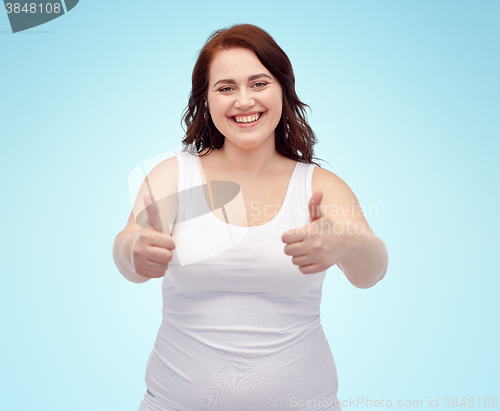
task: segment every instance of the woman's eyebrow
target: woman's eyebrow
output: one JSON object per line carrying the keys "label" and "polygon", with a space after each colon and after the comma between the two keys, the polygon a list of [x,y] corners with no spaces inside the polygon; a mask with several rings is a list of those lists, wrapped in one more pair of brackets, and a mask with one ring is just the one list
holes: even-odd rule
{"label": "woman's eyebrow", "polygon": [[[260,74],[253,75],[248,77],[248,81],[251,81],[257,79],[261,77],[267,77],[272,80],[272,78],[268,75],[264,73],[258,73]],[[231,79],[221,79],[216,82],[213,87],[214,87],[219,83],[224,83],[235,84],[235,80]]]}

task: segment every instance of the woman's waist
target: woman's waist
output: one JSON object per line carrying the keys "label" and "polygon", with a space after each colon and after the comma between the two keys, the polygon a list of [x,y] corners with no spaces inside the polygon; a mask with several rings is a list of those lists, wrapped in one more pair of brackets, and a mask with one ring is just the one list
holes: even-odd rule
{"label": "woman's waist", "polygon": [[306,338],[312,333],[321,328],[320,316],[318,315],[286,323],[275,321],[255,320],[224,320],[215,321],[209,318],[192,318],[164,310],[162,323],[158,333],[158,338],[170,339],[173,335],[179,340],[193,340],[208,347],[237,355],[259,356],[273,354],[286,349]]}
{"label": "woman's waist", "polygon": [[163,295],[162,317],[164,321],[180,328],[190,328],[196,331],[246,332],[250,330],[256,332],[287,332],[297,328],[311,326],[313,321],[319,321],[320,311],[320,299],[315,295],[287,296],[264,293],[249,293],[212,291],[203,293],[189,292],[180,292],[167,295]]}
{"label": "woman's waist", "polygon": [[206,335],[191,336],[166,323],[162,322],[146,371],[146,383],[153,393],[162,396],[180,409],[203,409],[221,401],[234,401],[232,409],[250,410],[272,405],[278,409],[292,409],[293,397],[301,399],[321,399],[327,396],[334,398],[337,391],[337,377],[335,365],[328,343],[320,326],[298,334],[302,337],[293,339],[287,344],[263,347],[257,340],[240,341],[226,337],[210,338]]}
{"label": "woman's waist", "polygon": [[252,334],[273,335],[301,333],[308,329],[320,327],[320,311],[314,307],[301,306],[300,310],[296,307],[260,304],[250,306],[242,304],[235,306],[203,304],[196,307],[190,307],[164,304],[162,311],[162,321],[186,332],[203,333],[240,334]]}

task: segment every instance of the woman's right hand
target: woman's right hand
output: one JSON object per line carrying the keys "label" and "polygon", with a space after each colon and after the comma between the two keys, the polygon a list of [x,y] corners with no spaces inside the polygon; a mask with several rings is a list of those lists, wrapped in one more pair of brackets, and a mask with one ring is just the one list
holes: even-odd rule
{"label": "woman's right hand", "polygon": [[168,268],[168,264],[172,259],[172,251],[175,247],[175,242],[171,235],[163,233],[161,220],[157,203],[151,200],[149,196],[144,196],[144,203],[146,207],[148,219],[147,223],[151,227],[141,227],[132,245],[131,254],[132,252],[132,261],[136,273],[147,278],[159,278],[164,276]]}

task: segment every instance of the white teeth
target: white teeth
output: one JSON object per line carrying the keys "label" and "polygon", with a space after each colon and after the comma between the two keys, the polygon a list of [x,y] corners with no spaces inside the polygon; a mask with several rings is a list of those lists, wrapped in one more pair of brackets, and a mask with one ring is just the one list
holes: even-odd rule
{"label": "white teeth", "polygon": [[261,115],[261,113],[256,114],[251,116],[237,116],[233,117],[237,123],[246,123],[253,122],[259,119]]}

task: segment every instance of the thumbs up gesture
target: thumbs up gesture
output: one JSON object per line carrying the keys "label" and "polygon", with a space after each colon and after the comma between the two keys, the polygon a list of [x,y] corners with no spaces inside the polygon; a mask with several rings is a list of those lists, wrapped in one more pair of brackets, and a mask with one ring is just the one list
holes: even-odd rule
{"label": "thumbs up gesture", "polygon": [[344,233],[345,229],[338,235],[335,230],[336,224],[322,211],[320,206],[323,195],[323,191],[315,191],[312,196],[308,204],[310,219],[310,223],[303,227],[285,232],[282,236],[282,240],[286,245],[284,249],[285,254],[292,256],[292,262],[299,267],[299,270],[304,274],[314,274],[325,270],[338,263],[348,256],[349,248],[348,238]]}
{"label": "thumbs up gesture", "polygon": [[172,251],[175,247],[175,243],[172,236],[163,232],[162,223],[159,212],[158,204],[151,197],[146,195],[143,199],[146,209],[148,218],[147,222],[150,227],[141,227],[132,245],[132,263],[137,274],[150,278],[158,278],[164,276],[172,257]]}

